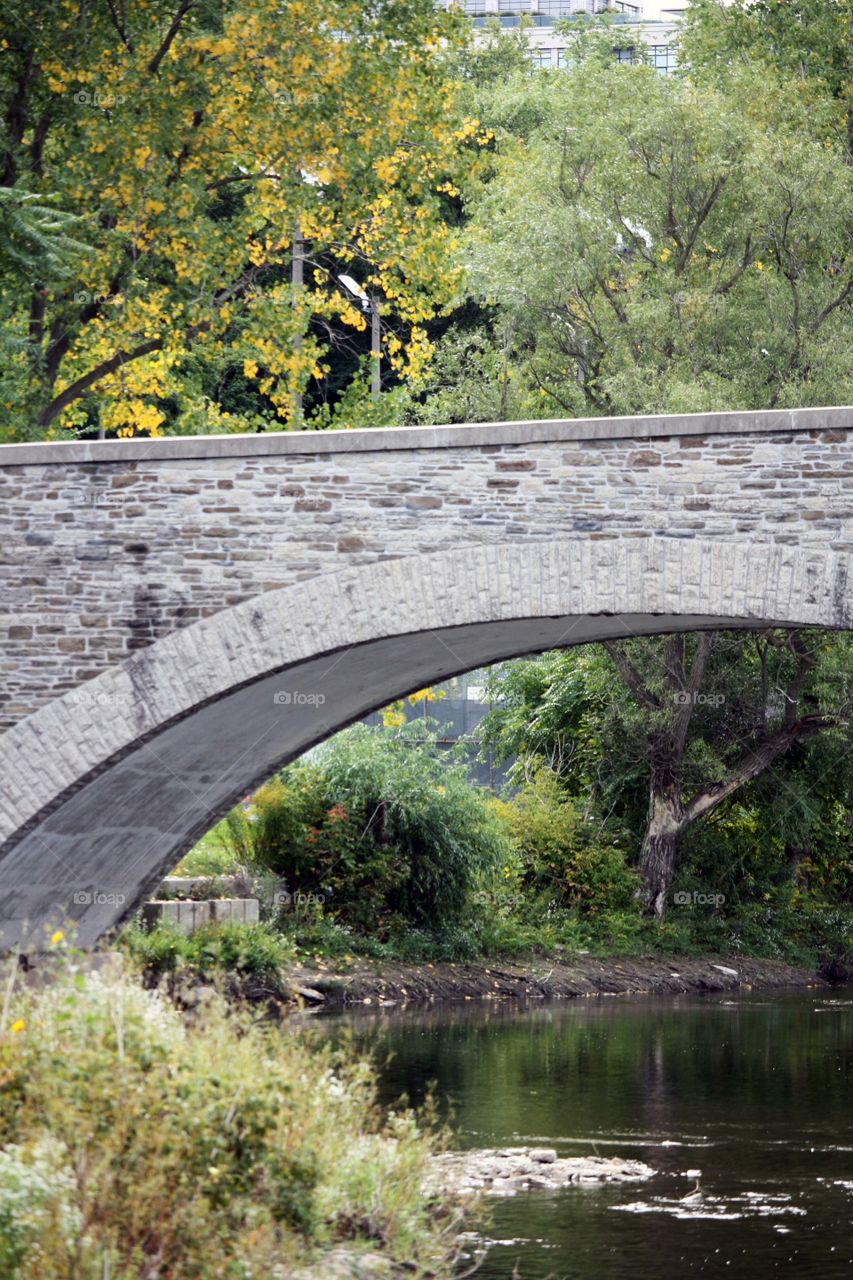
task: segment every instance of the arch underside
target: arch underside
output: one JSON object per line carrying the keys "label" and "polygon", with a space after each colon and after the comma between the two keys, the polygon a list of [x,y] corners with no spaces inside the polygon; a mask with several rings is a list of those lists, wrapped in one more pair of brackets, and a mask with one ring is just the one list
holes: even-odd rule
{"label": "arch underside", "polygon": [[[0,869],[0,945],[37,948],[53,927],[73,925],[79,945],[88,946],[133,913],[188,848],[246,792],[315,743],[411,690],[502,659],[611,638],[706,629],[804,625],[847,626],[846,563],[817,560],[790,549],[692,545],[688,555],[679,548],[610,544],[529,548],[479,548],[464,554],[396,561],[349,571],[318,592],[316,582],[268,593],[168,637],[30,717],[0,739],[4,776]],[[685,584],[688,563],[699,576]]]}

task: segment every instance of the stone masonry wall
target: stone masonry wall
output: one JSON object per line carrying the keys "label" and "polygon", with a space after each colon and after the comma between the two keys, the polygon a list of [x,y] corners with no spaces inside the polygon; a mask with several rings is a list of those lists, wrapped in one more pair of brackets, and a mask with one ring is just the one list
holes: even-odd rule
{"label": "stone masonry wall", "polygon": [[[726,430],[668,434],[639,425],[613,427],[613,438],[600,438],[602,423],[585,438],[555,423],[549,440],[496,428],[492,444],[462,428],[419,436],[414,430],[377,432],[375,449],[365,432],[339,435],[312,454],[307,437],[277,437],[273,452],[268,437],[214,439],[208,456],[179,456],[178,441],[128,442],[125,459],[118,448],[80,450],[104,460],[82,460],[69,445],[0,448],[2,634],[0,730],[176,628],[267,591],[356,564],[484,544],[548,542],[559,536],[585,539],[694,538],[798,545],[821,559],[828,549],[853,550],[853,410],[801,411],[798,422],[820,413],[816,429],[772,429],[773,415],[764,415],[754,431],[743,414]],[[392,599],[376,606],[394,610]]]}

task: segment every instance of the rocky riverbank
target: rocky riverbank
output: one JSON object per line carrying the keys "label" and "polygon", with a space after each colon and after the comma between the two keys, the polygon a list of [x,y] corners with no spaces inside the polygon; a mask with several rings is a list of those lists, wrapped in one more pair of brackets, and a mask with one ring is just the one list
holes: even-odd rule
{"label": "rocky riverbank", "polygon": [[288,973],[288,980],[299,999],[307,1005],[333,1010],[358,1005],[385,1006],[440,1001],[571,999],[587,997],[696,994],[830,985],[827,980],[811,969],[766,959],[709,957],[602,958],[581,956],[559,959],[533,957],[522,960],[463,964],[449,963],[415,965],[355,958],[347,966],[337,966],[332,962],[300,967]]}

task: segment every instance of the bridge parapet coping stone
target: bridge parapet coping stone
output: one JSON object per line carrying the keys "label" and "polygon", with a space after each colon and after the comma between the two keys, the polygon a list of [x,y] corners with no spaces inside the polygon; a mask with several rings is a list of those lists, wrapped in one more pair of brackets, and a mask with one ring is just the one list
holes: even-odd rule
{"label": "bridge parapet coping stone", "polygon": [[[245,457],[320,455],[342,455],[365,452],[400,452],[477,447],[499,450],[505,446],[530,445],[553,442],[596,443],[675,437],[750,436],[780,433],[842,431],[853,429],[853,406],[832,406],[795,409],[754,410],[672,415],[640,415],[606,418],[533,420],[455,425],[353,429],[348,431],[309,431],[119,440],[22,443],[0,446],[0,467],[108,462],[152,463],[181,459],[227,460]],[[638,451],[636,466],[661,465],[654,451]]]}

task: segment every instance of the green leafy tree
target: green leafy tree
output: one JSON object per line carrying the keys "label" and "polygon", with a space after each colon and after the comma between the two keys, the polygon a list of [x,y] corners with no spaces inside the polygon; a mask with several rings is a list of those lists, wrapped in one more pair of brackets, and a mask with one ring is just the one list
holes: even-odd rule
{"label": "green leafy tree", "polygon": [[[687,835],[736,800],[760,812],[761,838],[748,835],[748,823],[738,833],[766,849],[775,873],[808,860],[822,865],[822,887],[844,892],[851,857],[844,818],[852,777],[847,719],[853,693],[853,655],[849,638],[817,633],[768,631],[757,634],[715,633],[608,643],[584,653],[571,650],[499,669],[492,689],[498,700],[482,726],[483,739],[500,756],[519,755],[521,769],[546,761],[573,794],[587,790],[593,810],[602,815],[615,814],[636,838],[644,904],[655,916],[662,917]],[[836,864],[827,876],[827,853]],[[798,843],[806,852],[794,856]],[[784,808],[777,801],[783,788]]]}
{"label": "green leafy tree", "polygon": [[742,63],[723,78],[658,75],[650,66],[615,64],[610,38],[585,33],[571,67],[532,76],[521,69],[468,84],[468,106],[495,139],[482,188],[468,197],[462,249],[469,300],[481,310],[471,340],[473,359],[454,390],[445,374],[461,366],[465,332],[455,328],[439,343],[438,374],[420,416],[446,419],[480,411],[492,417],[500,386],[502,406],[514,417],[701,411],[839,402],[852,395],[853,185],[846,150],[807,97],[793,98],[755,62]]}
{"label": "green leafy tree", "polygon": [[691,0],[687,10],[682,42],[693,75],[724,84],[737,79],[739,68],[752,66],[779,85],[780,106],[789,99],[795,109],[804,102],[853,160],[853,79],[850,72],[850,52],[853,41],[853,4],[848,0],[728,0]]}

